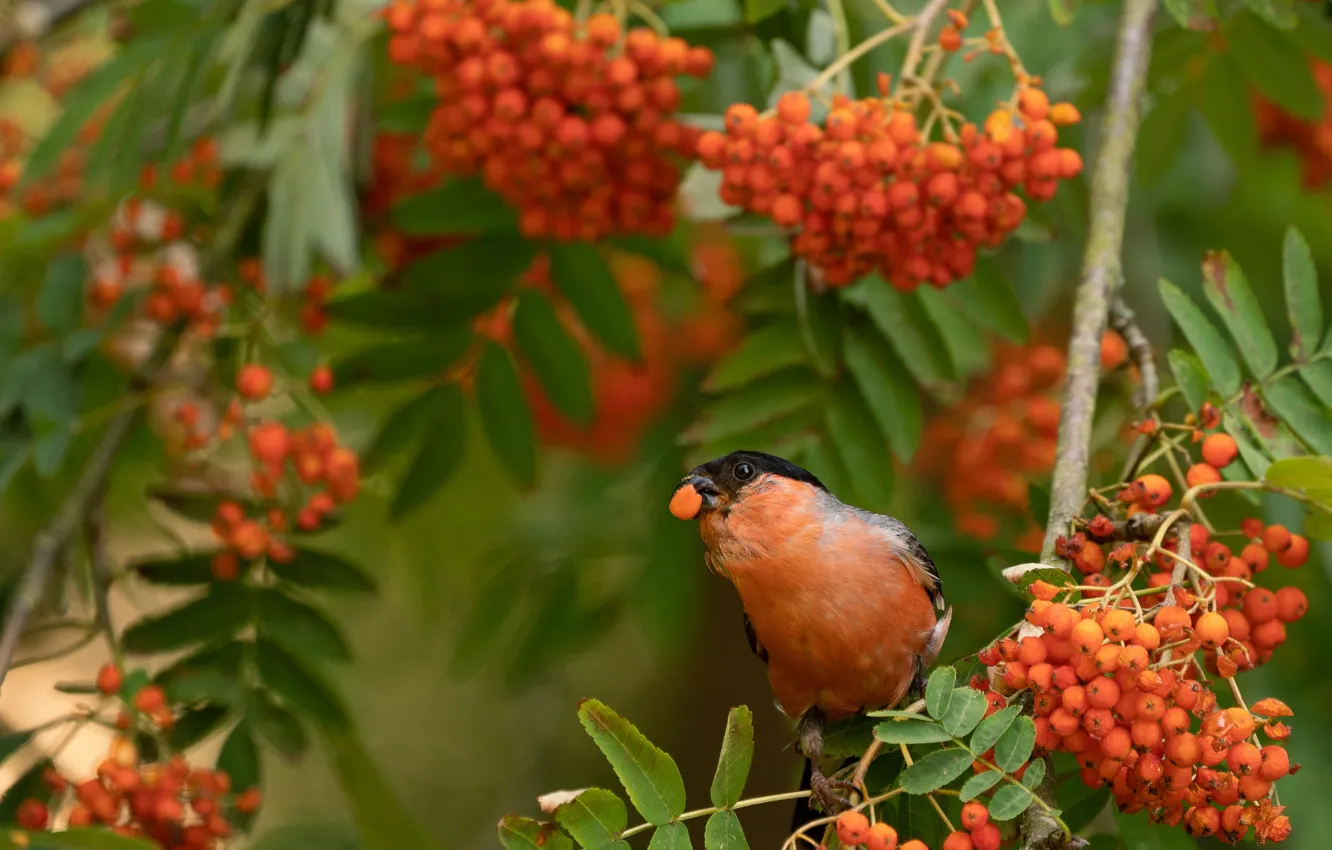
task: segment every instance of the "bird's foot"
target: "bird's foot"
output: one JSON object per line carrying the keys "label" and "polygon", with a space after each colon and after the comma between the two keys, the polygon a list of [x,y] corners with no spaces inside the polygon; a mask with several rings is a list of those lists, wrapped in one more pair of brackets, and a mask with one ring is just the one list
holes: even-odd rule
{"label": "bird's foot", "polygon": [[828,778],[815,768],[811,775],[810,788],[812,795],[826,813],[830,815],[836,814],[843,810],[852,808],[853,804],[849,799],[837,793],[837,789],[844,789],[848,791],[854,791],[858,790],[857,786],[850,781]]}

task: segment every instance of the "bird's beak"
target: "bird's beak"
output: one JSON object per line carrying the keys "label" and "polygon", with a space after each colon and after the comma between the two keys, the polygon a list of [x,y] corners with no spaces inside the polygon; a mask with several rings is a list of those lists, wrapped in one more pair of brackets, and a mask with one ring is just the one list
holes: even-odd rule
{"label": "bird's beak", "polygon": [[702,511],[716,507],[721,492],[711,479],[694,473],[684,479],[676,489],[670,503],[671,513],[678,518],[687,520],[696,518]]}

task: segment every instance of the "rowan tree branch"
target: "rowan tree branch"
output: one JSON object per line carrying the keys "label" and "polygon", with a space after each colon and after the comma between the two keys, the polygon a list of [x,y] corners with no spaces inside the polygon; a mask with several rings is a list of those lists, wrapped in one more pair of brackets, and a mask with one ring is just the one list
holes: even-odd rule
{"label": "rowan tree branch", "polygon": [[[1090,223],[1073,318],[1073,329],[1069,345],[1067,385],[1059,432],[1057,456],[1051,487],[1051,507],[1042,555],[1044,563],[1059,563],[1054,554],[1056,539],[1069,530],[1071,521],[1081,508],[1087,489],[1091,434],[1100,369],[1100,344],[1110,311],[1123,282],[1122,251],[1133,157],[1140,118],[1140,106],[1151,50],[1151,28],[1157,0],[1124,0],[1100,145],[1095,158],[1090,195]],[[1057,820],[1040,807],[1031,806],[1021,818],[1022,850],[1063,850],[1086,846],[1086,840],[1065,835]],[[1048,776],[1035,792],[1049,803],[1054,786]]]}

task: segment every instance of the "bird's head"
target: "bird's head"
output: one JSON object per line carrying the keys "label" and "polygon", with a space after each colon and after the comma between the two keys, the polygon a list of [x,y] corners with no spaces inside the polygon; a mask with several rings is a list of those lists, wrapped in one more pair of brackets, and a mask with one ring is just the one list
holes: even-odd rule
{"label": "bird's head", "polygon": [[682,520],[696,519],[710,511],[723,510],[745,498],[748,494],[764,489],[775,477],[801,482],[825,490],[824,485],[812,474],[791,462],[777,456],[755,451],[742,450],[734,452],[695,467],[678,485],[670,504],[671,513]]}

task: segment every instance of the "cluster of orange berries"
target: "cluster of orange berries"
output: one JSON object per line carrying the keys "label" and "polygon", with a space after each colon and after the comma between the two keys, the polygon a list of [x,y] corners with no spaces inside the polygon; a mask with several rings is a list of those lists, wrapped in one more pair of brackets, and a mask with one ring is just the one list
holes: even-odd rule
{"label": "cluster of orange berries", "polygon": [[[39,217],[54,208],[75,202],[83,193],[83,171],[85,156],[78,147],[72,147],[60,155],[53,173],[43,181],[27,186],[18,198],[13,194],[22,177],[24,159],[32,141],[18,124],[8,119],[0,119],[0,213],[9,214],[17,206],[30,216]],[[94,140],[99,127],[89,123],[76,139],[81,146]]]}
{"label": "cluster of orange berries", "polygon": [[[50,768],[44,778],[51,795],[45,799],[29,798],[20,803],[16,817],[18,827],[35,832],[54,828],[54,814],[68,808],[67,827],[107,826],[122,836],[149,839],[165,850],[218,850],[233,833],[226,812],[253,813],[261,803],[261,792],[256,786],[234,794],[229,775],[223,771],[191,767],[179,753],[159,762],[143,762],[137,749],[129,739],[117,736],[93,777],[74,784]],[[148,684],[135,693],[130,704],[135,714],[146,717],[158,730],[169,728],[173,715],[162,688]],[[120,669],[108,663],[98,672],[97,690],[107,697],[119,694],[124,680]],[[131,729],[135,720],[128,709],[116,724],[122,729]]]}
{"label": "cluster of orange berries", "polygon": [[1271,741],[1283,741],[1291,731],[1279,720],[1292,712],[1277,699],[1265,699],[1248,708],[1218,708],[1215,694],[1201,679],[1191,656],[1200,649],[1221,650],[1231,641],[1227,617],[1205,610],[1189,613],[1196,600],[1185,588],[1176,588],[1175,604],[1159,607],[1150,618],[1135,616],[1132,609],[1094,604],[1080,609],[1055,600],[1059,592],[1054,586],[1038,581],[1031,586],[1036,598],[1026,616],[1028,636],[1004,639],[979,653],[997,690],[1009,694],[1028,689],[1034,692],[1038,750],[1072,752],[1080,763],[1082,780],[1090,787],[1110,786],[1122,811],[1148,811],[1154,820],[1173,825],[1183,821],[1190,834],[1239,841],[1252,826],[1259,841],[1285,839],[1291,823],[1268,798],[1273,783],[1296,770],[1283,746],[1258,740],[1259,729]]}
{"label": "cluster of orange berries", "polygon": [[1325,107],[1322,118],[1317,123],[1288,113],[1275,104],[1260,96],[1256,97],[1256,110],[1262,144],[1266,147],[1282,145],[1292,146],[1299,152],[1302,162],[1304,184],[1310,188],[1318,188],[1332,181],[1332,63],[1314,57],[1311,62],[1314,77],[1323,95]]}
{"label": "cluster of orange berries", "polygon": [[[1059,389],[1066,373],[1066,356],[1059,348],[1044,344],[1021,346],[1003,344],[996,347],[993,370],[972,381],[963,400],[939,412],[927,423],[915,463],[918,472],[940,482],[958,531],[980,540],[992,540],[1008,526],[1020,530],[1015,545],[1026,551],[1040,550],[1043,533],[1028,514],[1028,482],[1053,470],[1061,410]],[[1102,342],[1102,369],[1108,371],[1120,367],[1127,359],[1126,344],[1116,332],[1107,330]]]}
{"label": "cluster of orange berries", "polygon": [[425,146],[443,172],[466,176],[476,174],[518,210],[521,231],[527,236],[590,241],[625,232],[665,236],[673,227],[673,203],[681,175],[678,162],[693,156],[698,131],[674,119],[681,97],[675,78],[683,74],[702,79],[712,73],[712,52],[640,27],[625,32],[616,16],[599,12],[581,23],[551,0],[438,0],[420,3],[398,0],[383,12],[391,31],[389,55],[392,62],[418,68],[435,78],[439,102],[425,135]]}
{"label": "cluster of orange berries", "polygon": [[[852,810],[839,815],[834,825],[842,847],[863,847],[867,850],[929,850],[928,845],[920,839],[911,839],[899,844],[897,830],[888,823],[878,822],[872,824],[862,812]],[[961,822],[965,828],[950,833],[941,844],[941,850],[998,850],[1002,840],[999,828],[989,820],[989,810],[980,801],[970,801],[962,807]]]}
{"label": "cluster of orange berries", "polygon": [[[774,115],[760,115],[751,104],[732,104],[725,113],[725,132],[709,131],[699,139],[698,154],[705,167],[722,172],[721,200],[767,217],[784,228],[798,229],[792,249],[821,271],[827,285],[844,286],[877,269],[894,287],[908,292],[925,283],[940,287],[971,275],[977,248],[998,246],[1024,219],[1028,207],[1015,190],[1021,189],[1034,201],[1050,200],[1060,180],[1078,175],[1083,160],[1075,150],[1057,148],[1057,127],[1078,122],[1080,115],[1070,103],[1051,104],[1043,91],[1031,85],[1020,92],[1018,113],[1002,108],[989,116],[982,129],[967,123],[956,140],[928,142],[912,111],[878,97],[853,100],[838,94],[822,126],[811,122],[811,102],[804,92],[788,92],[779,99]],[[880,77],[880,91],[886,97],[888,78]]]}

